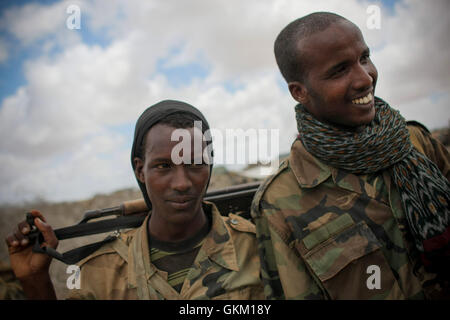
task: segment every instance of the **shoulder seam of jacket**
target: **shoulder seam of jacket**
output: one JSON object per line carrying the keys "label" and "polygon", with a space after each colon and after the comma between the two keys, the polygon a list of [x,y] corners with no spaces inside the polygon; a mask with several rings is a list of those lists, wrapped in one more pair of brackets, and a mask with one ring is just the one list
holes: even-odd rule
{"label": "shoulder seam of jacket", "polygon": [[[289,168],[288,162],[288,158],[284,160],[283,160],[278,169],[277,172],[272,175],[268,178],[263,181],[256,192],[255,196],[252,202],[252,208],[254,204],[255,206],[255,207],[258,212],[258,217],[259,215],[259,205],[260,201],[263,197],[266,191],[269,186],[277,176],[278,176],[284,171]],[[256,206],[256,202],[258,202],[258,205]]]}

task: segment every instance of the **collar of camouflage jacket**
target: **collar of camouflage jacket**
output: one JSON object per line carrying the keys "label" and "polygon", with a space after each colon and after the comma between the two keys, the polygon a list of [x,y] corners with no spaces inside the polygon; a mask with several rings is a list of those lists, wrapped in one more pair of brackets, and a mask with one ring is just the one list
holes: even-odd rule
{"label": "collar of camouflage jacket", "polygon": [[207,236],[201,250],[205,250],[209,258],[218,264],[227,269],[235,271],[239,271],[235,246],[230,231],[216,206],[210,202],[204,202],[207,206],[211,208],[210,212],[212,213],[212,226],[210,232]]}
{"label": "collar of camouflage jacket", "polygon": [[[213,203],[204,202],[210,209],[212,221],[211,229],[206,237],[194,262],[194,267],[204,265],[203,260],[211,260],[223,267],[235,271],[239,271],[235,247],[231,234],[217,208]],[[129,287],[138,287],[139,278],[148,280],[158,271],[155,266],[151,263],[148,242],[148,229],[147,227],[150,214],[149,214],[139,229],[138,228],[130,242],[128,258],[129,268]],[[206,269],[201,271],[205,273]]]}
{"label": "collar of camouflage jacket", "polygon": [[349,174],[347,171],[332,167],[322,162],[307,151],[300,140],[296,140],[292,146],[289,159],[289,165],[301,188],[314,188],[327,180],[331,176],[335,185],[341,188],[360,194],[364,193],[370,196],[375,197],[376,191],[374,187],[366,183],[362,185],[357,175]]}
{"label": "collar of camouflage jacket", "polygon": [[306,150],[302,142],[297,139],[293,144],[291,150],[289,158],[289,163],[292,170],[297,180],[302,188],[312,188],[320,184],[329,178],[333,171],[335,171],[334,169],[323,163]]}

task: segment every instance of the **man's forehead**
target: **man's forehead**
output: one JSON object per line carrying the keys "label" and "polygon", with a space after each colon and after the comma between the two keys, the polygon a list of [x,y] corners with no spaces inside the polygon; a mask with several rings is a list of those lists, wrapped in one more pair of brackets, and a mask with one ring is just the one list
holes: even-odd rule
{"label": "man's forehead", "polygon": [[320,61],[320,69],[328,67],[326,66],[337,62],[347,54],[355,51],[360,52],[368,49],[360,29],[351,22],[343,20],[332,24],[326,29],[300,40],[298,44],[298,49],[300,53],[300,58],[305,66],[309,69],[308,66],[315,66],[315,62]]}
{"label": "man's forehead", "polygon": [[147,156],[151,155],[152,156],[162,157],[166,156],[170,157],[173,148],[183,139],[191,138],[191,144],[194,143],[194,139],[202,139],[202,133],[200,129],[195,127],[185,128],[177,128],[164,124],[157,124],[148,131],[146,137],[145,152]]}
{"label": "man's forehead", "polygon": [[319,52],[323,49],[327,48],[338,47],[344,45],[344,42],[352,41],[357,41],[364,42],[364,39],[360,30],[357,26],[349,21],[343,20],[331,24],[328,28],[305,37],[299,40],[297,46],[298,50],[303,51],[311,51],[310,54],[314,54]]}

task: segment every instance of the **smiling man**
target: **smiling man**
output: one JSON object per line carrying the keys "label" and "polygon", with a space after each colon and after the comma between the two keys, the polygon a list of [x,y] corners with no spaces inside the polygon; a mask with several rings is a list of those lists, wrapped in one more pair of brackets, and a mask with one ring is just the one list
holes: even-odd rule
{"label": "smiling man", "polygon": [[370,58],[370,52],[358,27],[339,15],[322,12],[309,15],[292,22],[283,29],[275,41],[275,54],[278,65],[292,96],[298,103],[295,110],[299,134],[292,146],[289,158],[281,165],[277,173],[264,182],[256,194],[252,207],[252,215],[255,220],[266,296],[273,299],[386,299],[441,298],[449,295],[450,221],[449,153],[423,126],[407,124],[400,114],[381,99],[374,95],[378,74]]}
{"label": "smiling man", "polygon": [[[121,234],[117,239],[106,244],[90,256],[80,261],[81,273],[80,289],[71,291],[70,299],[104,299],[264,299],[260,276],[260,267],[254,225],[249,221],[236,215],[222,216],[214,204],[202,201],[209,183],[212,167],[212,148],[201,138],[209,127],[207,121],[197,109],[183,102],[166,100],[147,109],[137,121],[131,156],[134,173],[150,212],[141,227]],[[32,252],[27,240],[28,224],[21,222],[15,232],[7,237],[12,268],[21,282],[28,297],[34,299],[56,298],[48,271],[50,258],[43,254]],[[57,240],[50,226],[44,222],[41,213],[34,211],[36,227],[43,233],[45,245],[56,248]],[[183,129],[191,148],[183,148],[179,154],[173,151],[180,142],[173,139],[173,132]],[[196,132],[195,121],[201,121],[203,132]],[[196,148],[196,137],[200,137],[201,148]],[[179,156],[190,160],[179,163]],[[183,152],[190,152],[189,157]]]}

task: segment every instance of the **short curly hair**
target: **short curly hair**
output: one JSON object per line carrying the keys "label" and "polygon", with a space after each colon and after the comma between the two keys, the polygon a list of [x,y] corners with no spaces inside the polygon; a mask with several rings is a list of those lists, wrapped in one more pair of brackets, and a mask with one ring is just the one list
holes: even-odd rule
{"label": "short curly hair", "polygon": [[345,18],[334,13],[326,12],[316,12],[300,18],[290,23],[280,32],[275,41],[274,46],[274,50],[276,61],[282,75],[287,82],[298,81],[304,81],[306,73],[305,67],[302,63],[302,58],[298,46],[299,41],[318,32],[322,31],[329,27],[332,24],[341,21],[350,21]]}

